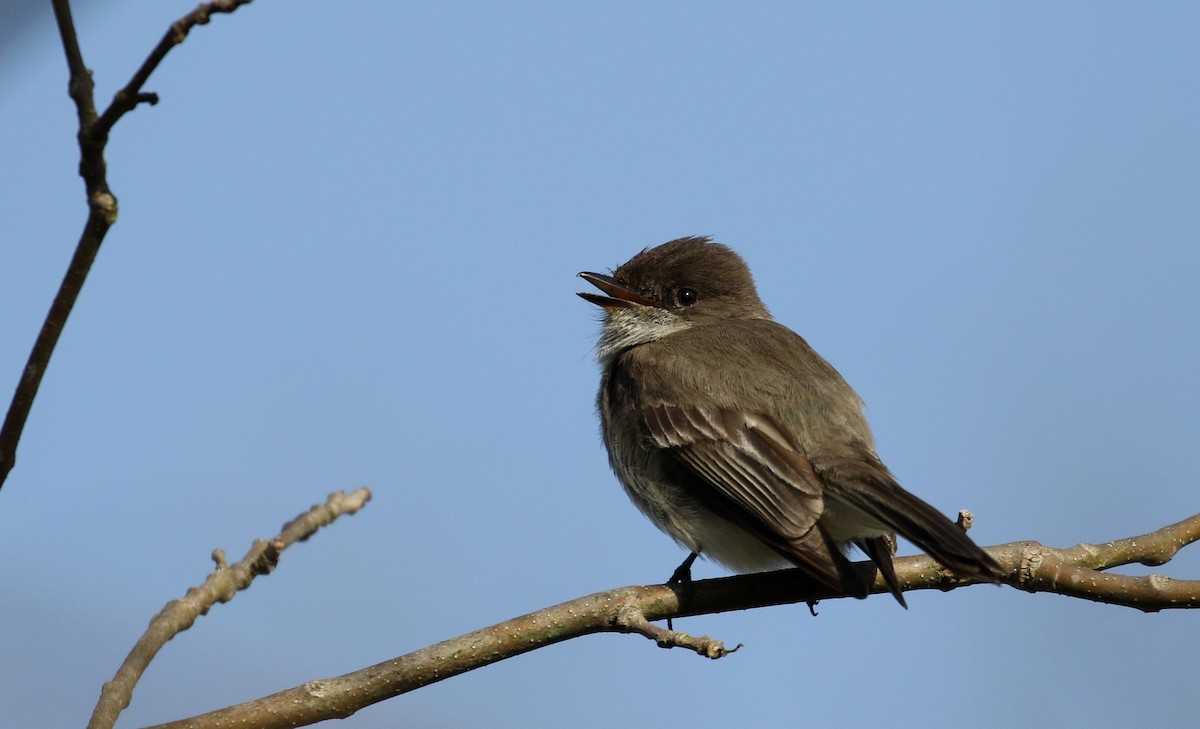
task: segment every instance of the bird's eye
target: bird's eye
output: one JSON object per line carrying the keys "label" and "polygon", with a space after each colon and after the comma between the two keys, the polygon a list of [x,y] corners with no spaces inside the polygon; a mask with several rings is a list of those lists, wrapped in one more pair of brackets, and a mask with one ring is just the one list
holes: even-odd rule
{"label": "bird's eye", "polygon": [[697,292],[693,289],[684,287],[677,290],[676,295],[676,299],[679,305],[687,307],[693,306],[697,303],[698,297]]}

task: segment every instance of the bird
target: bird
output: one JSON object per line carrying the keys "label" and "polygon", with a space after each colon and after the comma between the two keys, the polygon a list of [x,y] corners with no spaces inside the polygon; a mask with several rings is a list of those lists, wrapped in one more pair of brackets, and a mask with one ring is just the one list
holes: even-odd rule
{"label": "bird", "polygon": [[792,566],[833,593],[865,598],[875,577],[854,570],[847,553],[853,545],[867,556],[900,606],[908,607],[892,563],[896,534],[906,538],[961,579],[998,583],[1002,569],[957,523],[902,487],[877,455],[862,400],[838,372],[799,335],[774,320],[758,294],[750,269],[737,252],[706,237],[692,236],[646,248],[608,274],[585,271],[577,274],[603,293],[581,292],[577,295],[604,310],[596,354],[602,370],[597,402],[602,436],[612,469],[637,509],[690,553],[669,582],[690,582],[692,564],[699,554],[739,574]]}

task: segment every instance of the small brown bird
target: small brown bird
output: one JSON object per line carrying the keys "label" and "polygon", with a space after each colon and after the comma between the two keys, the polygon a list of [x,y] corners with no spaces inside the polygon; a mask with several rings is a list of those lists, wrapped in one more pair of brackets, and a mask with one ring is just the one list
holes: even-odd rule
{"label": "small brown bird", "polygon": [[672,579],[688,579],[692,562],[699,553],[738,572],[750,572],[794,565],[829,590],[864,598],[870,582],[852,568],[844,550],[855,544],[875,563],[898,602],[906,604],[893,568],[890,541],[897,532],[961,577],[997,582],[1001,568],[951,520],[901,487],[877,456],[861,399],[836,371],[798,335],[774,321],[758,295],[748,267],[735,251],[707,239],[692,236],[644,250],[609,275],[587,272],[578,274],[605,294],[578,294],[606,311],[597,353],[603,369],[598,401],[604,440],[613,469],[636,507],[691,553]]}

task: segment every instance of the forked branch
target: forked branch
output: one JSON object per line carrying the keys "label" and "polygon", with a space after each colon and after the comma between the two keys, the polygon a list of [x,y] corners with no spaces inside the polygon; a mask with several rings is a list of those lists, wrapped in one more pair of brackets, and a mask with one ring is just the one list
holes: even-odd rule
{"label": "forked branch", "polygon": [[207,23],[213,14],[230,13],[252,0],[219,0],[202,4],[182,18],[176,20],[127,85],[117,92],[112,102],[102,114],[97,115],[92,74],[84,62],[68,0],[51,0],[69,71],[69,94],[75,105],[79,122],[77,137],[81,152],[79,171],[84,180],[88,206],[88,216],[74,254],[33,346],[0,430],[0,488],[15,465],[17,447],[44,374],[60,336],[108,230],[118,219],[118,203],[107,183],[104,153],[110,130],[121,117],[142,102],[157,103],[157,94],[142,92],[143,86],[170,49],[182,42],[192,27]]}

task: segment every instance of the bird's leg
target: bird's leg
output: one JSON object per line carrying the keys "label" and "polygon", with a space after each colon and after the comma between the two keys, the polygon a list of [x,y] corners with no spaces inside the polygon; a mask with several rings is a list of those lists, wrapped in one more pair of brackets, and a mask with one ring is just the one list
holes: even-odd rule
{"label": "bird's leg", "polygon": [[691,552],[687,558],[675,569],[671,577],[668,580],[666,584],[686,586],[690,585],[692,581],[691,570],[692,566],[699,555],[699,552]]}
{"label": "bird's leg", "polygon": [[[671,585],[677,585],[682,589],[681,600],[685,601],[689,598],[692,591],[692,584],[691,567],[699,555],[699,552],[692,551],[689,555],[674,571],[672,575],[668,580],[666,584]],[[673,620],[668,617],[667,622],[668,630],[673,630]]]}

